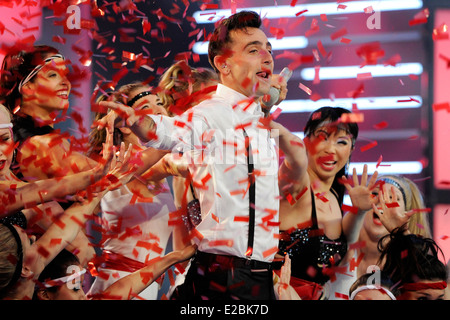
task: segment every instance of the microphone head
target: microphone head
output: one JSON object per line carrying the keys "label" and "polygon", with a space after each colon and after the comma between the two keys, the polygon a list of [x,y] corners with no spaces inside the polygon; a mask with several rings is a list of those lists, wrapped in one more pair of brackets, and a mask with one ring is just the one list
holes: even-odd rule
{"label": "microphone head", "polygon": [[263,104],[267,107],[272,107],[278,100],[280,95],[280,91],[276,88],[275,87],[271,87],[268,94],[270,97],[271,98],[267,101],[263,101]]}
{"label": "microphone head", "polygon": [[[280,96],[280,91],[274,87],[271,87],[269,93],[267,94],[271,96],[270,97],[269,101],[263,101],[264,105],[269,108],[273,106],[278,100]],[[286,67],[280,72],[280,76],[284,78],[286,82],[291,78],[293,71],[291,70],[287,67]]]}

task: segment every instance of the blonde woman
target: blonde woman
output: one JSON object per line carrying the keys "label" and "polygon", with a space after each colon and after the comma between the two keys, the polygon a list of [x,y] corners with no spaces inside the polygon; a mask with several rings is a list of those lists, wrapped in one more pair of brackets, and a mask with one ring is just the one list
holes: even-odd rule
{"label": "blonde woman", "polygon": [[[173,198],[167,181],[159,174],[165,171],[153,168],[151,172],[144,172],[148,167],[144,155],[155,158],[160,158],[164,154],[155,149],[147,148],[129,128],[123,127],[114,129],[114,146],[124,143],[126,147],[130,146],[133,154],[139,161],[139,169],[136,173],[135,178],[121,187],[106,194],[101,201],[102,220],[102,239],[101,243],[102,255],[95,262],[102,276],[97,277],[90,288],[89,294],[94,295],[102,293],[115,282],[145,267],[148,262],[163,257],[169,244],[169,239],[173,230],[173,226],[169,225],[170,214],[176,211]],[[149,86],[142,83],[137,82],[122,86],[110,98],[123,103],[136,111],[167,115],[166,111],[162,106],[158,96],[154,94]],[[105,129],[101,130],[93,129],[90,135],[90,156],[96,155],[96,150],[101,148],[105,135]],[[139,294],[140,298],[147,300],[157,300],[159,292],[158,283],[153,283]],[[97,113],[97,118],[104,115]]]}
{"label": "blonde woman", "polygon": [[160,97],[162,105],[168,111],[169,115],[181,114],[195,105],[208,98],[215,92],[218,81],[218,74],[209,68],[195,68],[191,67],[183,60],[175,63],[164,72],[155,91]]}
{"label": "blonde woman", "polygon": [[[425,207],[422,195],[416,184],[408,178],[396,175],[384,175],[372,180],[368,180],[366,167],[359,183],[355,170],[353,174],[353,186],[345,179],[345,185],[349,193],[354,207],[358,209],[358,220],[356,224],[360,227],[355,227],[356,241],[349,242],[349,249],[341,265],[341,269],[335,272],[336,280],[327,282],[328,298],[332,300],[345,298],[351,285],[355,280],[371,270],[382,268],[378,263],[381,253],[379,249],[379,240],[397,228],[406,225],[409,233],[431,238],[430,228],[427,211]],[[353,212],[348,214],[356,216]]]}

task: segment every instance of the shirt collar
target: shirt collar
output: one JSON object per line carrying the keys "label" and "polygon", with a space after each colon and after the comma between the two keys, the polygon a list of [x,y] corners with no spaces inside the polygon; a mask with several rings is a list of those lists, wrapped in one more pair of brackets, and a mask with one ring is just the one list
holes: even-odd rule
{"label": "shirt collar", "polygon": [[261,113],[262,115],[261,107],[259,102],[254,102],[249,105],[248,106],[249,98],[243,94],[236,91],[222,84],[218,84],[216,92],[217,95],[225,99],[233,106],[239,104],[241,107],[243,109],[250,114],[257,114]]}

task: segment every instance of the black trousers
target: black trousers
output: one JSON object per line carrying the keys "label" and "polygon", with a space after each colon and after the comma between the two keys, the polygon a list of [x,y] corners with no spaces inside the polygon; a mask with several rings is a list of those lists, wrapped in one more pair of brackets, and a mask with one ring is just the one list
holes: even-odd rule
{"label": "black trousers", "polygon": [[271,263],[256,261],[232,256],[211,254],[198,251],[192,261],[185,280],[184,284],[177,287],[171,297],[174,300],[251,300],[275,300]]}

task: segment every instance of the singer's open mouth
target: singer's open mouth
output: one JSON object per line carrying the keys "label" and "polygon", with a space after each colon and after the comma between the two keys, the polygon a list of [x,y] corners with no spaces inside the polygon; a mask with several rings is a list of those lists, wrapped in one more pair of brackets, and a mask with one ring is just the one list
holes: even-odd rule
{"label": "singer's open mouth", "polygon": [[256,75],[259,77],[263,77],[261,78],[268,79],[270,75],[270,74],[264,71],[260,71],[262,72],[258,72]]}

